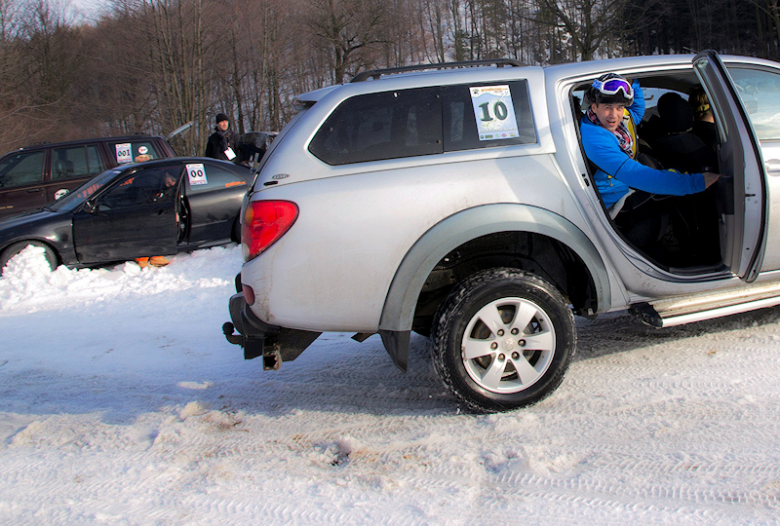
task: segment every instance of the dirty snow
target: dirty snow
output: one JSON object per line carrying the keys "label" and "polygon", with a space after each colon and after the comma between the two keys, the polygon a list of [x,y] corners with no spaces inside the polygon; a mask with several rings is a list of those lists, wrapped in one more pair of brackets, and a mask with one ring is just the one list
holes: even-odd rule
{"label": "dirty snow", "polygon": [[263,372],[259,361],[243,361],[240,349],[227,343],[220,332],[242,255],[234,245],[177,256],[167,268],[141,270],[131,262],[103,270],[48,270],[39,249],[29,248],[12,261],[0,283],[0,524],[401,524],[566,524],[777,524],[780,513],[780,308],[660,331],[644,327],[622,313],[603,316],[594,322],[578,320],[579,351],[563,384],[550,398],[526,410],[489,416],[464,413],[432,374],[426,338],[413,337],[409,374],[397,372],[375,335],[360,345],[345,334],[325,334],[297,360],[274,372]]}

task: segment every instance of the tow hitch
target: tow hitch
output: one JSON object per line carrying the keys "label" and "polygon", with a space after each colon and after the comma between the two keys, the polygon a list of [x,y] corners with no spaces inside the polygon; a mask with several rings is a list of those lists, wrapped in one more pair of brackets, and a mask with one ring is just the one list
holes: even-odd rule
{"label": "tow hitch", "polygon": [[283,361],[291,361],[298,357],[321,333],[283,328],[269,325],[261,321],[247,308],[242,292],[232,296],[230,300],[229,309],[232,322],[223,323],[222,330],[228,342],[235,345],[240,345],[244,351],[244,358],[248,360],[262,356],[264,370],[279,370]]}
{"label": "tow hitch", "polygon": [[236,345],[243,345],[243,337],[239,334],[234,334],[235,328],[232,322],[227,322],[223,324],[222,329],[225,336],[229,343]]}

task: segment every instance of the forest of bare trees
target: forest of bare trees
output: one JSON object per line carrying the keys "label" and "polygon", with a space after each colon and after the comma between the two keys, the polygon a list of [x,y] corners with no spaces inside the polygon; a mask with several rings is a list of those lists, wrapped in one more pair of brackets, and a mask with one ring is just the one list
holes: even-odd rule
{"label": "forest of bare trees", "polygon": [[780,59],[780,0],[115,0],[94,23],[73,23],[62,6],[50,0],[0,0],[0,149],[0,153],[37,142],[132,133],[166,134],[189,122],[193,125],[171,142],[179,154],[202,154],[216,112],[230,114],[236,131],[278,130],[290,119],[294,94],[345,81],[362,70],[410,64],[506,57],[533,65],[641,54],[691,53],[706,49]]}

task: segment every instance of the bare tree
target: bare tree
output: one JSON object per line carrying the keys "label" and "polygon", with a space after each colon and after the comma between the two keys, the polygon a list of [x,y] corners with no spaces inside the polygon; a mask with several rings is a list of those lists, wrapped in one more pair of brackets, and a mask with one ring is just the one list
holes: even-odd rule
{"label": "bare tree", "polygon": [[[771,39],[761,39],[770,43],[768,51],[771,53],[770,56],[777,56],[780,45],[780,0],[749,0],[762,13],[766,16],[769,22],[768,26],[773,27],[775,33]],[[759,31],[763,34],[763,28],[759,24]]]}
{"label": "bare tree", "polygon": [[[626,0],[537,0],[540,10],[554,15],[554,28],[559,27],[565,30],[565,38],[569,39],[573,55],[571,59],[591,60],[604,43],[613,40],[617,40],[621,33],[622,13]],[[541,16],[538,20],[541,25],[547,22]]]}
{"label": "bare tree", "polygon": [[328,46],[332,62],[333,81],[337,83],[343,82],[348,73],[354,74],[365,67],[366,63],[361,53],[371,46],[385,43],[380,26],[383,21],[391,23],[384,18],[385,5],[382,0],[308,0],[312,13],[309,19],[309,26],[313,34]]}
{"label": "bare tree", "polygon": [[170,131],[186,123],[192,122],[194,132],[182,136],[182,147],[185,152],[195,154],[204,150],[210,126],[206,117],[209,107],[212,71],[205,66],[212,59],[209,39],[217,36],[204,31],[204,0],[141,0],[141,15],[146,23],[146,33],[150,64],[150,71],[158,106],[158,115],[163,130]]}

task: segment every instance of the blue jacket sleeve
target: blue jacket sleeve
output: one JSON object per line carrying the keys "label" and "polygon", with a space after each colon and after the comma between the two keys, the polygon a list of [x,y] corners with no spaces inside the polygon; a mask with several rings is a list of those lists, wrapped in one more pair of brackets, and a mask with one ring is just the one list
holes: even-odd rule
{"label": "blue jacket sleeve", "polygon": [[638,80],[635,79],[632,84],[632,88],[634,91],[634,96],[632,104],[627,108],[633,119],[634,123],[638,124],[642,121],[646,108],[646,103]]}
{"label": "blue jacket sleeve", "polygon": [[705,188],[703,175],[699,173],[694,174],[680,173],[668,170],[657,170],[646,166],[630,158],[620,149],[616,138],[610,131],[595,125],[583,125],[581,129],[583,146],[587,157],[600,169],[608,175],[632,188],[654,194],[669,195],[687,195],[703,191]]}

